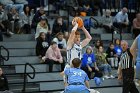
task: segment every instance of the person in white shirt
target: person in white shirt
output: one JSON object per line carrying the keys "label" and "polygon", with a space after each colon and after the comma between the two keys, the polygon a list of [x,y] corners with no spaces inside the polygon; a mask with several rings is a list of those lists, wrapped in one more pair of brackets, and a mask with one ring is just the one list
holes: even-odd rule
{"label": "person in white shirt", "polygon": [[66,53],[67,55],[66,50],[67,44],[66,43],[66,39],[64,38],[64,34],[62,32],[58,32],[56,36],[53,40],[53,41],[57,43],[59,50],[60,48],[61,54],[66,61]]}
{"label": "person in white shirt", "polygon": [[126,7],[124,7],[121,11],[117,13],[114,19],[113,26],[114,26],[119,29],[122,29],[128,27],[129,23],[128,14],[127,13],[128,11]]}

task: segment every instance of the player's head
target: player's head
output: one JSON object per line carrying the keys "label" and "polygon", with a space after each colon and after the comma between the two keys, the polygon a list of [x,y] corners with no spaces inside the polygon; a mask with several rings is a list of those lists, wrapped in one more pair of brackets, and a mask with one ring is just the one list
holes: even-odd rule
{"label": "player's head", "polygon": [[121,47],[123,51],[126,51],[128,47],[128,42],[124,40],[122,40],[121,43]]}
{"label": "player's head", "polygon": [[79,44],[80,44],[80,33],[81,32],[77,31],[75,33],[74,43]]}
{"label": "player's head", "polygon": [[0,66],[0,77],[3,73],[2,68]]}
{"label": "player's head", "polygon": [[81,64],[81,60],[78,58],[74,58],[72,61],[73,66],[74,68],[78,68]]}

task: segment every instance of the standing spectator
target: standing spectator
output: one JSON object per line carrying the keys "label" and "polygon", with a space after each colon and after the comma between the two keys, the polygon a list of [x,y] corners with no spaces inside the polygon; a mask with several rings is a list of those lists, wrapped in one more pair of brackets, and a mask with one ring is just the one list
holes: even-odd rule
{"label": "standing spectator", "polygon": [[35,14],[32,21],[32,28],[36,30],[37,24],[39,23],[41,15],[42,16],[47,16],[45,14],[44,7],[40,7],[40,8]]}
{"label": "standing spectator", "polygon": [[59,50],[60,48],[61,54],[66,60],[67,53],[66,55],[66,41],[62,32],[60,32],[55,36],[57,37],[52,40],[57,43]]}
{"label": "standing spectator", "polygon": [[38,39],[37,37],[36,51],[36,55],[40,57],[38,58],[43,58],[41,57],[45,56],[45,54],[50,45],[50,42],[47,38],[45,33],[43,32],[42,31],[39,35]]}
{"label": "standing spectator", "polygon": [[[35,35],[35,39],[38,38],[39,34],[42,32],[43,32],[50,37],[51,35],[49,34],[51,34],[50,29],[50,25],[49,25],[46,17],[45,16],[41,16],[40,18],[40,22],[38,23]],[[51,39],[52,38],[50,38],[50,39]]]}
{"label": "standing spectator", "polygon": [[66,23],[64,22],[63,18],[59,16],[58,18],[57,16],[57,18],[54,22],[52,30],[52,35],[55,36],[58,32],[62,32],[65,36],[68,34],[67,29]]}
{"label": "standing spectator", "polygon": [[104,74],[104,78],[108,79],[109,78],[114,78],[114,77],[111,73],[111,67],[107,62],[106,57],[106,53],[103,52],[103,46],[99,46],[98,52],[97,52],[96,56],[96,60],[97,66],[101,72],[102,71]]}
{"label": "standing spectator", "polygon": [[103,74],[99,73],[99,70],[96,64],[95,57],[94,53],[92,51],[92,47],[90,46],[89,45],[86,49],[86,51],[83,55],[81,67],[81,69],[85,71],[90,79],[94,77],[91,76],[93,71],[94,72],[95,72],[94,78],[95,77],[102,77],[102,75]]}
{"label": "standing spectator", "polygon": [[114,48],[114,44],[112,43],[111,42],[106,52],[107,56],[107,60],[109,64],[113,67],[117,67],[118,66],[118,62],[115,61],[116,57],[117,57],[116,52]]}
{"label": "standing spectator", "polygon": [[137,89],[135,84],[134,81],[134,65],[135,63],[133,59],[133,53],[134,49],[133,49],[134,47],[129,49],[128,47],[128,43],[127,42],[123,40],[121,43],[121,45],[123,52],[121,56],[119,66],[118,73],[118,77],[119,81],[121,79],[123,79],[123,84],[122,93],[139,93],[138,89]]}
{"label": "standing spectator", "polygon": [[111,11],[110,10],[106,10],[105,13],[102,18],[103,19],[102,22],[103,27],[106,31],[107,32],[112,33],[114,29],[113,30],[112,20]]}
{"label": "standing spectator", "polygon": [[2,68],[0,68],[0,91],[2,91],[9,90],[7,77],[5,76],[2,70]]}
{"label": "standing spectator", "polygon": [[128,12],[127,8],[125,6],[121,11],[117,13],[114,19],[113,26],[114,26],[119,29],[120,29],[121,32],[124,28],[125,28],[129,26],[129,21],[127,12]]}
{"label": "standing spectator", "polygon": [[53,64],[56,63],[57,64],[61,64],[61,71],[65,70],[64,69],[65,62],[64,64],[63,60],[63,56],[62,58],[60,50],[58,47],[57,43],[53,41],[47,51],[45,56],[41,58],[43,59],[42,60],[46,62],[48,65],[49,63],[49,72],[52,72],[53,68]]}
{"label": "standing spectator", "polygon": [[133,21],[133,31],[135,38],[140,34],[140,14],[139,12],[136,16],[136,17]]}
{"label": "standing spectator", "polygon": [[12,23],[12,30],[14,33],[18,33],[20,29],[21,23],[20,24],[20,19],[18,11],[17,12],[16,7],[12,7],[10,11],[7,15],[8,16],[8,20]]}
{"label": "standing spectator", "polygon": [[93,52],[96,54],[98,51],[99,46],[103,46],[103,44],[101,40],[97,40],[94,47],[93,48]]}
{"label": "standing spectator", "polygon": [[25,5],[23,9],[24,12],[22,12],[21,17],[22,25],[21,23],[23,32],[27,33],[25,34],[30,34],[31,32],[31,24],[33,16],[31,12],[31,10],[29,6],[27,5]]}

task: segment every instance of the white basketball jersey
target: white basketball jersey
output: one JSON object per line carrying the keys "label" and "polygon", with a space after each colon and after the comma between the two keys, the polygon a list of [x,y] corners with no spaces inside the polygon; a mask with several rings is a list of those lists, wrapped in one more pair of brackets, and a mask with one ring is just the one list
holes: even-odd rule
{"label": "white basketball jersey", "polygon": [[67,51],[67,61],[70,65],[71,64],[73,59],[76,58],[80,58],[81,60],[82,56],[82,48],[80,43],[80,45],[74,44],[72,48],[68,50]]}

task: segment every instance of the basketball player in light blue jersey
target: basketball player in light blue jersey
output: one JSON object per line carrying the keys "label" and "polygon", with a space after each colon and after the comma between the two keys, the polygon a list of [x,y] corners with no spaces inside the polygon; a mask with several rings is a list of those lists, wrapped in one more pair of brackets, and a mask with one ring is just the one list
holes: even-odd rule
{"label": "basketball player in light blue jersey", "polygon": [[137,61],[133,61],[136,62],[136,79],[137,79],[136,83],[139,87],[140,85],[140,35],[138,35],[134,41],[130,49],[131,49],[132,54],[134,58],[134,60],[135,60]]}
{"label": "basketball player in light blue jersey", "polygon": [[81,60],[79,58],[75,58],[72,60],[73,68],[67,68],[64,72],[67,78],[68,86],[65,88],[64,93],[89,93],[91,92],[87,89],[90,88],[89,81],[89,79],[87,75],[84,71],[80,69]]}

